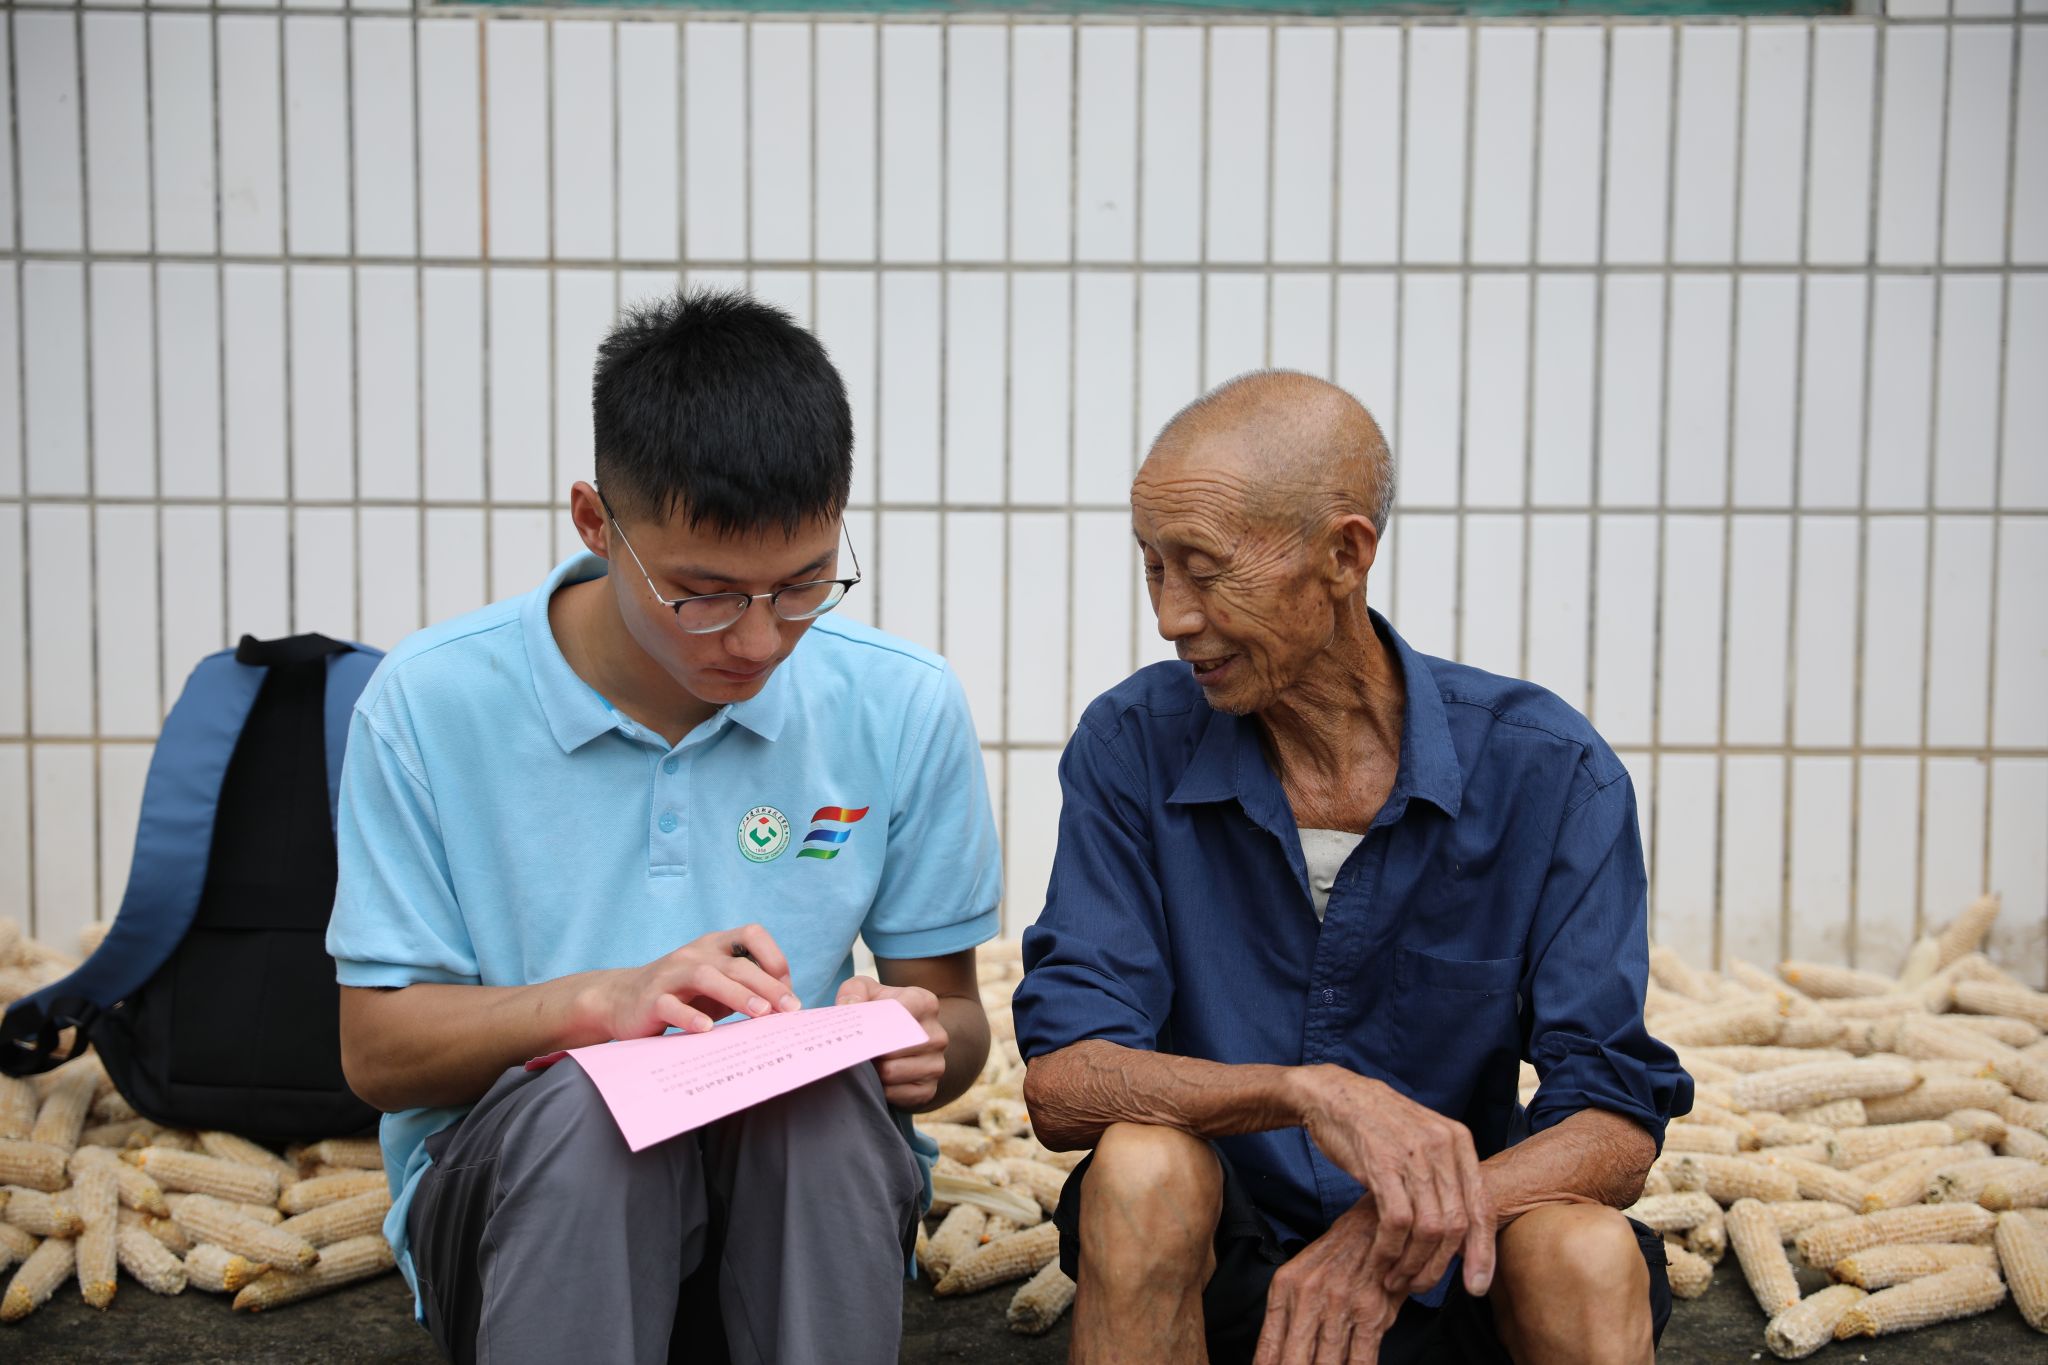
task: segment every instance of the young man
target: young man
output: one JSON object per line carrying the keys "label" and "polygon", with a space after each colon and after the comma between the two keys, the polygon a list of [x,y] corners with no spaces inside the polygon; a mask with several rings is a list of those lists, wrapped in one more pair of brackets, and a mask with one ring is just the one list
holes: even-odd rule
{"label": "young man", "polygon": [[[926,1186],[904,1116],[964,1091],[989,1046],[972,950],[995,933],[1000,865],[977,741],[958,680],[937,656],[829,612],[860,579],[842,521],[850,484],[852,424],[842,382],[817,341],[782,313],[739,294],[695,293],[632,312],[600,346],[594,388],[597,481],[573,486],[570,511],[585,547],[532,592],[414,635],[387,658],[356,706],[341,789],[338,893],[327,944],[338,965],[344,1069],[354,1090],[386,1113],[381,1136],[396,1204],[385,1226],[435,1339],[456,1360],[663,1360],[673,1333],[700,1351],[724,1336],[733,1362],[895,1361],[900,1335],[900,1280]],[[528,1072],[525,1061],[561,1048],[711,1026],[718,1017],[893,997],[925,1025],[928,1043],[633,1154],[574,1063]],[[876,953],[879,981],[851,975],[856,934]]]}

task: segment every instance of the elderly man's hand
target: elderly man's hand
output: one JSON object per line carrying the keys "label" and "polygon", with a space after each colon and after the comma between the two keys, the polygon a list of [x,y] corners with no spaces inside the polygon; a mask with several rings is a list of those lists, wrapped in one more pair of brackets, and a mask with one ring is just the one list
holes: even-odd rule
{"label": "elderly man's hand", "polygon": [[1470,1294],[1483,1295],[1490,1285],[1494,1262],[1495,1217],[1468,1129],[1376,1081],[1338,1067],[1320,1066],[1303,1070],[1306,1092],[1301,1121],[1320,1150],[1367,1189],[1376,1204],[1377,1222],[1368,1269],[1375,1283],[1396,1294],[1419,1293],[1436,1284],[1455,1253],[1464,1252],[1464,1282]]}
{"label": "elderly man's hand", "polygon": [[1374,1365],[1381,1339],[1397,1317],[1405,1295],[1387,1289],[1370,1269],[1379,1221],[1373,1198],[1369,1193],[1274,1275],[1269,1288],[1265,1318],[1253,1364],[1262,1365]]}

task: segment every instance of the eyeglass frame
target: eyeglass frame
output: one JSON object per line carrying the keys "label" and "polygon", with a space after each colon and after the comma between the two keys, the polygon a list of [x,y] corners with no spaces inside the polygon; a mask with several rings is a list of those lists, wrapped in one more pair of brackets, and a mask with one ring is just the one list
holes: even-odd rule
{"label": "eyeglass frame", "polygon": [[[709,635],[728,630],[743,620],[755,601],[766,599],[777,621],[797,624],[816,620],[836,609],[851,589],[863,580],[857,554],[843,518],[841,528],[855,571],[853,577],[845,579],[812,579],[759,594],[732,592],[689,594],[672,599],[662,594],[632,545],[601,487],[593,483],[592,488],[656,601],[671,610],[679,630],[692,635]],[[682,605],[714,598],[739,599],[743,604],[731,620],[721,625],[699,629],[681,626],[680,612]],[[793,618],[783,615],[777,608],[776,599],[784,593],[818,586],[822,584],[835,584],[842,590],[835,600],[807,616]]]}

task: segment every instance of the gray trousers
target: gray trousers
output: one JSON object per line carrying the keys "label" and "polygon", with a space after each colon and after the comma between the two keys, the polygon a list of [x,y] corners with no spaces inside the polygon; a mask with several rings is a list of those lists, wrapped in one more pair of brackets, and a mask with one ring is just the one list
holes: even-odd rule
{"label": "gray trousers", "polygon": [[874,1067],[865,1064],[670,1141],[632,1154],[583,1069],[566,1059],[541,1072],[508,1069],[462,1122],[428,1140],[432,1160],[409,1212],[408,1235],[429,1329],[442,1349],[457,1362],[658,1362],[680,1359],[714,1355],[721,1330],[732,1365],[895,1362],[900,1345],[902,1280],[922,1198],[922,1174],[887,1106]]}

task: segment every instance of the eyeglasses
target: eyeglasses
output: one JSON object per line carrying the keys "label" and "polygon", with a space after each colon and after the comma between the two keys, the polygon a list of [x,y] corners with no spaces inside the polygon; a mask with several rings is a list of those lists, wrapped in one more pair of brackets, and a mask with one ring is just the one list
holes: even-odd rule
{"label": "eyeglasses", "polygon": [[602,489],[597,489],[600,502],[657,601],[672,610],[679,628],[689,634],[708,634],[722,631],[737,623],[756,600],[767,600],[771,610],[781,620],[791,622],[810,621],[832,610],[842,601],[847,591],[861,580],[859,561],[843,523],[841,528],[856,570],[852,578],[807,581],[760,594],[730,592],[689,595],[671,599],[661,594],[624,532]]}

